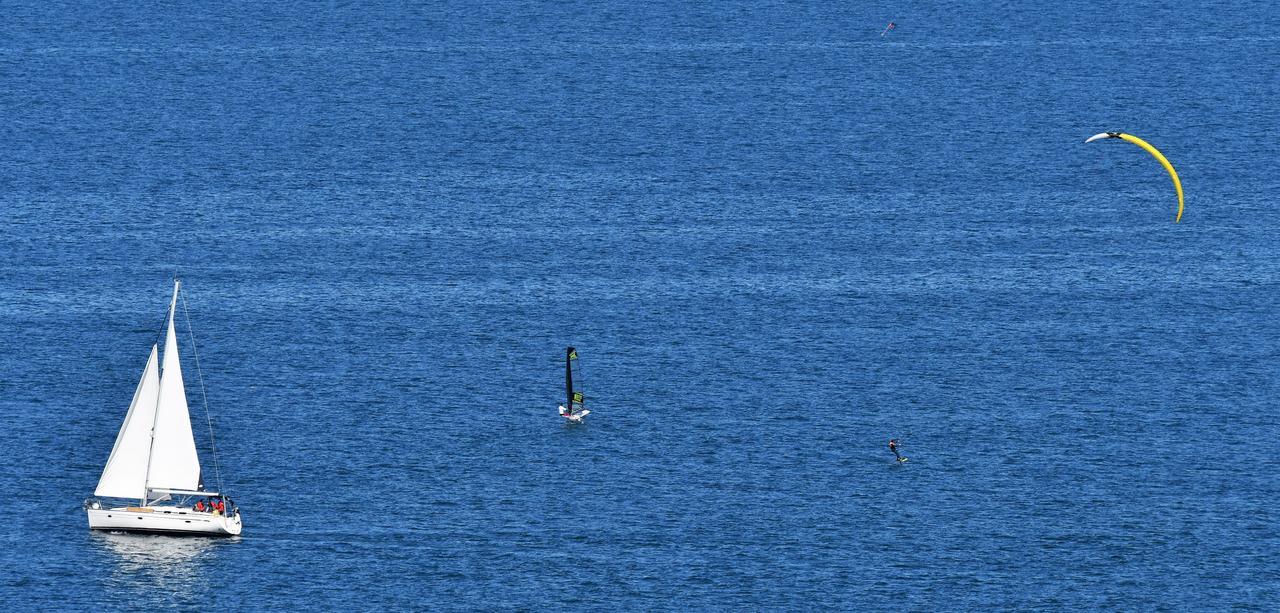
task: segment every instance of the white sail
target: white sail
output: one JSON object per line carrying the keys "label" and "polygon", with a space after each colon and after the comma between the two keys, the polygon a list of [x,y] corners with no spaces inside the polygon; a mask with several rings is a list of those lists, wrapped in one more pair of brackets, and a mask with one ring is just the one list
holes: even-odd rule
{"label": "white sail", "polygon": [[160,385],[157,361],[157,348],[154,344],[143,373],[95,492],[96,496],[141,499],[145,496],[147,463],[151,448],[151,433]]}
{"label": "white sail", "polygon": [[196,490],[200,484],[200,467],[190,421],[175,332],[174,317],[179,284],[175,282],[175,290],[170,309],[163,361],[163,371],[161,376],[147,486],[154,489]]}

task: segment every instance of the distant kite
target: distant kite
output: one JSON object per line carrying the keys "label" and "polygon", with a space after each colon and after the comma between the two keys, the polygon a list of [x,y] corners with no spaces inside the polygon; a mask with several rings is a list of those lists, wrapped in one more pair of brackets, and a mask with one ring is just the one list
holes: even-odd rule
{"label": "distant kite", "polygon": [[1178,176],[1173,167],[1160,151],[1145,141],[1133,135],[1116,132],[1106,132],[1087,138],[1086,143],[1106,138],[1118,138],[1132,143],[1141,147],[1153,156],[1161,163],[1172,179],[1178,197],[1178,208],[1175,223],[1179,223],[1183,212],[1184,205],[1183,190]]}

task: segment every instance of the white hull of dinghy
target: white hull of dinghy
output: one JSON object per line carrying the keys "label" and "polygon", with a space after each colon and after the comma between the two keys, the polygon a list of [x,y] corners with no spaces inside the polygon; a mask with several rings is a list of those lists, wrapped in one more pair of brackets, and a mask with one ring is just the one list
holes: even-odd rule
{"label": "white hull of dinghy", "polygon": [[572,423],[582,423],[584,417],[588,415],[591,411],[585,409],[571,413],[562,405],[558,407],[559,414],[569,422]]}
{"label": "white hull of dinghy", "polygon": [[139,532],[182,535],[229,536],[240,535],[242,528],[239,512],[230,517],[219,514],[193,511],[189,508],[165,506],[125,507],[110,509],[87,509],[90,529],[99,530]]}

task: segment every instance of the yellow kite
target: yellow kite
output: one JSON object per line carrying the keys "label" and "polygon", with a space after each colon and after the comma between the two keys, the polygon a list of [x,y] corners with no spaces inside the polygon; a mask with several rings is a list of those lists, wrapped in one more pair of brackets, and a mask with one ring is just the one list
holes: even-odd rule
{"label": "yellow kite", "polygon": [[1183,212],[1183,190],[1178,175],[1167,159],[1154,147],[1145,141],[1133,135],[1116,132],[1106,132],[1091,137],[1085,141],[1086,143],[1106,138],[1118,138],[1135,144],[1147,151],[1160,162],[1171,177],[1177,193],[1178,203],[1177,215],[1174,222],[1179,223]]}

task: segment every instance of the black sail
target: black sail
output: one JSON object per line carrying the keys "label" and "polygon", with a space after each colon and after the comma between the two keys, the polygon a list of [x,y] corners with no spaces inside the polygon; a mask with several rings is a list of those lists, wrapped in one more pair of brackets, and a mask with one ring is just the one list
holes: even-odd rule
{"label": "black sail", "polygon": [[568,347],[566,351],[565,372],[566,398],[566,409],[572,412],[574,408],[573,402],[574,398],[573,376],[572,369],[572,362],[576,357],[576,351],[574,347]]}

